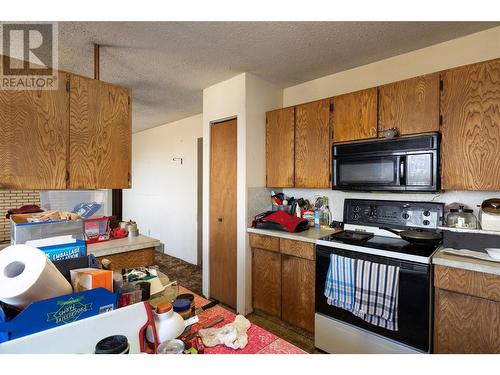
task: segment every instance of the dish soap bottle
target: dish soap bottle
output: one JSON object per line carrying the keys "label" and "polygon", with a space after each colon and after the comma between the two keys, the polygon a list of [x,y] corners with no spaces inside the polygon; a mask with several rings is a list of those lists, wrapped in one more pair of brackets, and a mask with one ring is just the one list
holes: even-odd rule
{"label": "dish soap bottle", "polygon": [[328,204],[321,209],[320,226],[322,228],[329,228],[331,221],[331,214]]}

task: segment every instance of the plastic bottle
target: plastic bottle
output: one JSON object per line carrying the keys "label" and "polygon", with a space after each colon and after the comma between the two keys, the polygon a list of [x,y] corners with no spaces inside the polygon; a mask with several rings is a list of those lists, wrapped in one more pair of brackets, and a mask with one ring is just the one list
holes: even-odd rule
{"label": "plastic bottle", "polygon": [[320,229],[321,211],[322,210],[316,209],[314,212],[314,225],[315,229]]}

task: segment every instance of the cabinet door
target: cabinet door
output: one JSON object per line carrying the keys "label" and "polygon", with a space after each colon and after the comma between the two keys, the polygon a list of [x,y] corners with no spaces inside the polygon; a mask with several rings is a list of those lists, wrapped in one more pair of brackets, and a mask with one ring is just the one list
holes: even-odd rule
{"label": "cabinet door", "polygon": [[70,189],[123,188],[130,188],[131,146],[131,124],[130,93],[128,89],[116,86],[96,80],[70,74],[70,128],[69,132],[70,144],[69,185]]}
{"label": "cabinet door", "polygon": [[435,132],[439,131],[439,73],[435,73],[393,83],[379,87],[379,120],[378,125],[379,135],[382,136],[382,132],[387,129],[394,128],[398,129],[400,135],[407,135],[430,132]]}
{"label": "cabinet door", "polygon": [[493,301],[440,289],[436,289],[435,302],[434,352],[443,354],[450,353],[458,354],[473,353],[500,353],[500,302]]}
{"label": "cabinet door", "polygon": [[334,106],[333,115],[334,137],[334,142],[352,141],[373,138],[377,138],[377,87],[364,90],[333,97]]}
{"label": "cabinet door", "polygon": [[315,265],[314,261],[287,255],[282,255],[282,319],[291,324],[304,329],[310,332],[314,332],[315,294]]}
{"label": "cabinet door", "polygon": [[490,61],[466,66],[446,71],[442,74],[443,86],[441,97],[441,112],[443,117],[442,132],[442,189],[471,190],[485,190],[489,191],[500,190],[500,113],[500,59]]}
{"label": "cabinet door", "polygon": [[281,318],[281,294],[282,290],[281,285],[281,255],[276,252],[255,248],[252,251],[252,285],[253,305],[254,309],[260,310],[270,315]]}
{"label": "cabinet door", "polygon": [[295,133],[294,129],[295,115],[295,111],[294,107],[290,107],[269,112],[266,113],[266,187],[294,187],[294,160],[295,156],[294,143]]}
{"label": "cabinet door", "polygon": [[295,187],[306,188],[327,188],[331,186],[330,175],[330,162],[331,156],[330,141],[329,137],[330,133],[330,125],[329,121],[330,111],[330,99],[327,99],[296,106],[295,111],[296,115],[295,122]]}
{"label": "cabinet door", "polygon": [[26,91],[0,90],[0,127],[2,131],[0,138],[0,189],[66,189],[66,169],[68,145],[68,94],[66,90],[67,74],[60,72],[58,78],[58,89],[54,90]]}

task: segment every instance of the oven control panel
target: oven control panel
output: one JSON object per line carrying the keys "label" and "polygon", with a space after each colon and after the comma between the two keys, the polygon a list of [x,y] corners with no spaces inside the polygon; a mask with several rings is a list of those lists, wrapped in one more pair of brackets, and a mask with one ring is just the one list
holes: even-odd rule
{"label": "oven control panel", "polygon": [[351,199],[346,199],[344,203],[344,223],[351,224],[373,226],[386,226],[397,229],[412,228],[424,228],[433,229],[443,225],[444,203],[430,202],[399,201],[379,200]]}

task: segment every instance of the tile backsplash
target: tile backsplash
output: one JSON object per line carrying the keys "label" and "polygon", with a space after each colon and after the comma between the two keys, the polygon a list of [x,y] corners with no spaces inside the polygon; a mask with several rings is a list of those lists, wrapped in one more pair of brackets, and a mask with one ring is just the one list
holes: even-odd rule
{"label": "tile backsplash", "polygon": [[32,190],[0,190],[0,243],[10,242],[10,221],[6,217],[7,211],[13,208],[17,208],[27,204],[35,204],[40,205],[40,195],[38,191]]}
{"label": "tile backsplash", "polygon": [[283,189],[283,193],[288,196],[292,196],[296,198],[302,197],[313,202],[316,196],[327,196],[329,199],[329,205],[332,215],[332,219],[338,221],[343,221],[343,204],[345,198],[373,199],[386,200],[430,201],[442,202],[448,204],[455,202],[461,203],[473,209],[476,216],[478,215],[479,208],[476,206],[481,204],[485,200],[491,198],[500,198],[500,192],[470,191],[448,191],[437,193],[411,193],[407,194],[395,193],[354,192],[347,192],[323,189],[296,189],[289,188]]}

